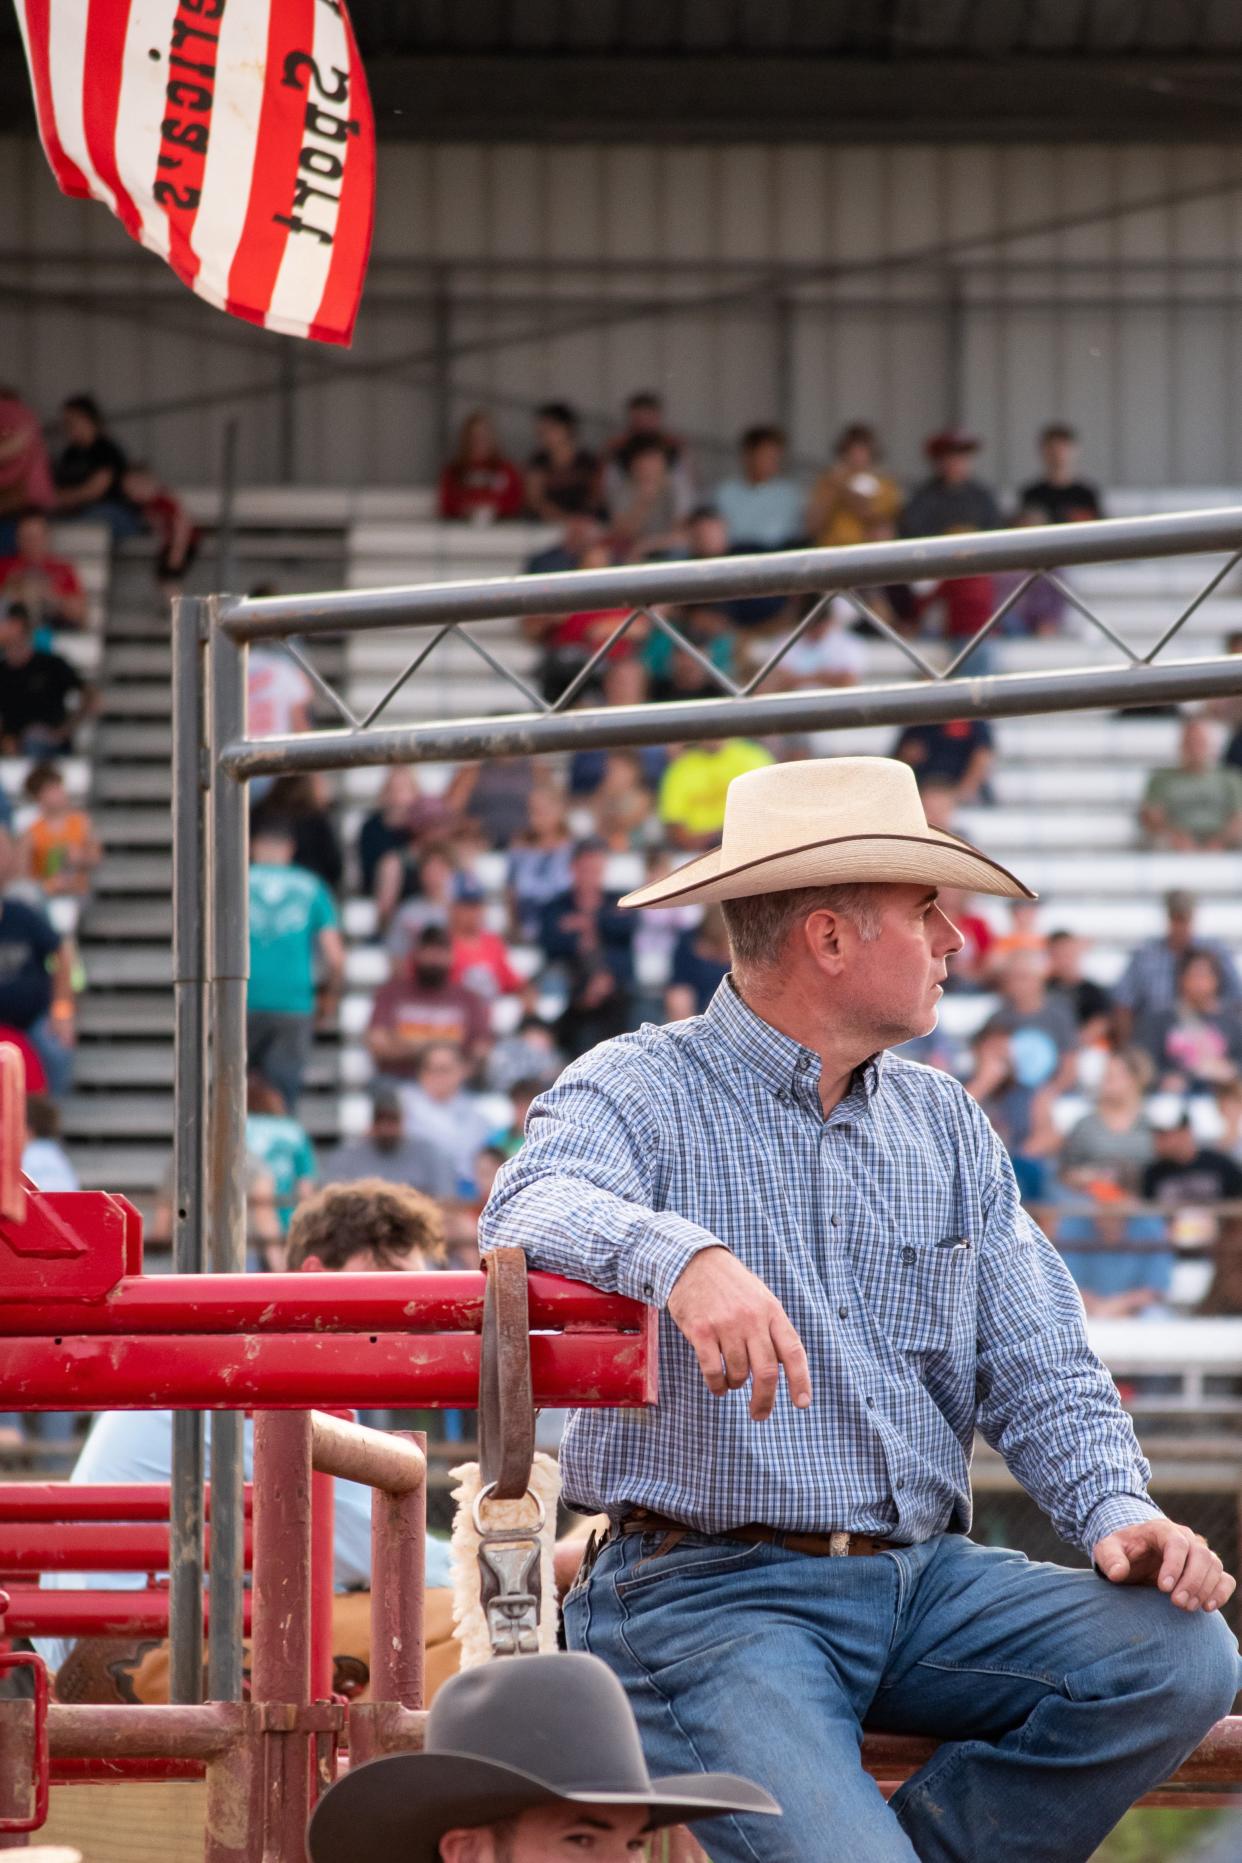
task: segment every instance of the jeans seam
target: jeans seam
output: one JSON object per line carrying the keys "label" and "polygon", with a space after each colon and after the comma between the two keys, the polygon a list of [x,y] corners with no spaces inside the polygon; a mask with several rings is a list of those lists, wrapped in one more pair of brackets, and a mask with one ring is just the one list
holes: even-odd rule
{"label": "jeans seam", "polygon": [[943,1673],[969,1675],[1007,1676],[1040,1684],[1057,1693],[1067,1692],[1064,1678],[1007,1664],[961,1664],[924,1658],[915,1660],[914,1668],[924,1668]]}
{"label": "jeans seam", "polygon": [[[650,1668],[637,1654],[627,1634],[631,1613],[614,1577],[612,1582],[619,1613],[617,1631],[618,1637],[630,1659],[663,1705],[675,1727],[693,1755],[699,1772],[710,1771],[705,1765],[696,1742],[680,1720],[674,1705]],[[755,1863],[762,1863],[761,1853],[755,1849],[744,1829],[740,1826],[734,1813],[725,1822],[731,1823],[737,1835]]]}

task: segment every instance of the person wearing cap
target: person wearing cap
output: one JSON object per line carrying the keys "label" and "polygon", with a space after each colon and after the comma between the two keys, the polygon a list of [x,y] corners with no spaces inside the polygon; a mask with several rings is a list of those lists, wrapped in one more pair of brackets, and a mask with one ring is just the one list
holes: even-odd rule
{"label": "person wearing cap", "polygon": [[939,535],[954,531],[976,532],[1000,527],[1002,519],[998,503],[990,487],[974,476],[975,459],[983,443],[978,436],[958,428],[948,428],[929,437],[924,450],[933,473],[913,492],[902,511],[899,528],[902,535],[910,537]]}
{"label": "person wearing cap", "polygon": [[485,921],[487,895],[475,875],[463,872],[456,875],[452,886],[449,920],[451,955],[450,983],[471,989],[488,1003],[499,995],[522,993],[526,980],[514,967],[503,938],[498,933],[487,928]]}
{"label": "person wearing cap", "polygon": [[1192,948],[1212,955],[1220,971],[1222,1000],[1230,1004],[1242,1002],[1242,981],[1227,945],[1196,930],[1197,899],[1189,891],[1175,890],[1165,895],[1166,929],[1163,935],[1139,945],[1132,953],[1126,969],[1113,994],[1114,1030],[1119,1043],[1128,1041],[1137,1022],[1170,1011],[1176,1003],[1180,965]]}
{"label": "person wearing cap", "polygon": [[[980,1833],[1004,1833],[1005,1856],[1026,1863],[1086,1860],[1135,1798],[1165,1779],[1231,1704],[1242,1677],[1236,1643],[1218,1612],[1235,1587],[1213,1552],[1150,1499],[1147,1466],[1108,1372],[1088,1347],[1082,1303],[1060,1258],[1020,1204],[1009,1159],[982,1111],[954,1078],[886,1052],[933,1029],[949,964],[963,941],[939,904],[940,886],[1021,899],[1030,889],[979,849],[927,823],[912,770],[892,759],[845,757],[778,764],[740,776],[729,791],[721,845],[627,896],[624,905],[722,904],[733,964],[704,1015],[627,1034],[581,1057],[532,1106],[523,1150],[501,1169],[480,1225],[481,1250],[520,1244],[532,1262],[659,1309],[659,1399],[646,1413],[580,1410],[569,1420],[560,1460],[566,1501],[611,1523],[564,1603],[568,1643],[603,1656],[625,1684],[653,1767],[743,1766],[783,1804],[779,1826],[739,1813],[712,1826],[714,1863],[786,1863],[829,1855],[940,1863],[979,1856]],[[1094,1571],[1063,1568],[970,1541],[970,1459],[976,1427]],[[887,1804],[858,1763],[861,1725],[933,1735],[938,1750]]]}
{"label": "person wearing cap", "polygon": [[765,1791],[744,1777],[695,1769],[681,1775],[651,1779],[627,1696],[605,1665],[587,1654],[560,1654],[497,1661],[468,1669],[445,1683],[429,1712],[423,1751],[376,1760],[347,1773],[322,1798],[311,1818],[306,1842],[311,1863],[353,1863],[360,1854],[382,1863],[547,1863],[588,1853],[599,1863],[621,1863],[647,1855],[647,1834],[690,1820],[714,1819],[738,1810],[771,1821],[780,1808]]}

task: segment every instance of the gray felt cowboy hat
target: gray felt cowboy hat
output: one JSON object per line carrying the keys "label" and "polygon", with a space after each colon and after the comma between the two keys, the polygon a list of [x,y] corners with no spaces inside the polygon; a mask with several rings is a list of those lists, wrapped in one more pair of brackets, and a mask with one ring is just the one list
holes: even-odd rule
{"label": "gray felt cowboy hat", "polygon": [[735,777],[728,788],[721,846],[621,898],[623,907],[646,907],[678,902],[707,903],[801,888],[865,882],[917,883],[1029,899],[1036,896],[1014,875],[965,840],[928,824],[913,771],[899,760],[874,757],[843,757],[773,764]]}
{"label": "gray felt cowboy hat", "polygon": [[778,1814],[780,1806],[756,1784],[729,1774],[694,1774],[650,1779],[633,1715],[621,1684],[598,1658],[579,1653],[499,1659],[462,1672],[443,1685],[429,1713],[423,1752],[380,1759],[349,1773],[324,1794],[307,1830],[311,1863],[437,1863],[439,1839],[450,1829],[481,1827],[554,1802],[643,1807],[651,1829],[736,1812]]}

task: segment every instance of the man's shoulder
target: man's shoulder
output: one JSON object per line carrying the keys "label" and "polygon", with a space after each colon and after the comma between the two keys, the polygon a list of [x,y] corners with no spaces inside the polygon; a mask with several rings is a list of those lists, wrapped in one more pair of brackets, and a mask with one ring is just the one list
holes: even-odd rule
{"label": "man's shoulder", "polygon": [[569,1064],[559,1076],[556,1085],[590,1084],[618,1096],[656,1093],[684,1074],[691,1046],[699,1036],[706,1018],[697,1016],[666,1025],[643,1024],[637,1029],[603,1041]]}
{"label": "man's shoulder", "polygon": [[883,1058],[883,1085],[885,1093],[902,1097],[908,1102],[947,1113],[976,1105],[960,1080],[942,1069],[890,1051]]}

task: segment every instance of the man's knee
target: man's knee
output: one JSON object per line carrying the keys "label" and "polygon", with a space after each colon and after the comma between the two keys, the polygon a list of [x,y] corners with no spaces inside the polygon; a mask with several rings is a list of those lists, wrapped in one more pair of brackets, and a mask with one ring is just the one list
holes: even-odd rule
{"label": "man's knee", "polygon": [[1160,1703],[1163,1719],[1171,1719],[1189,1733],[1198,1727],[1203,1733],[1230,1712],[1242,1682],[1237,1643],[1227,1624],[1216,1614],[1170,1612],[1159,1633],[1134,1644],[1127,1652],[1131,1689]]}

